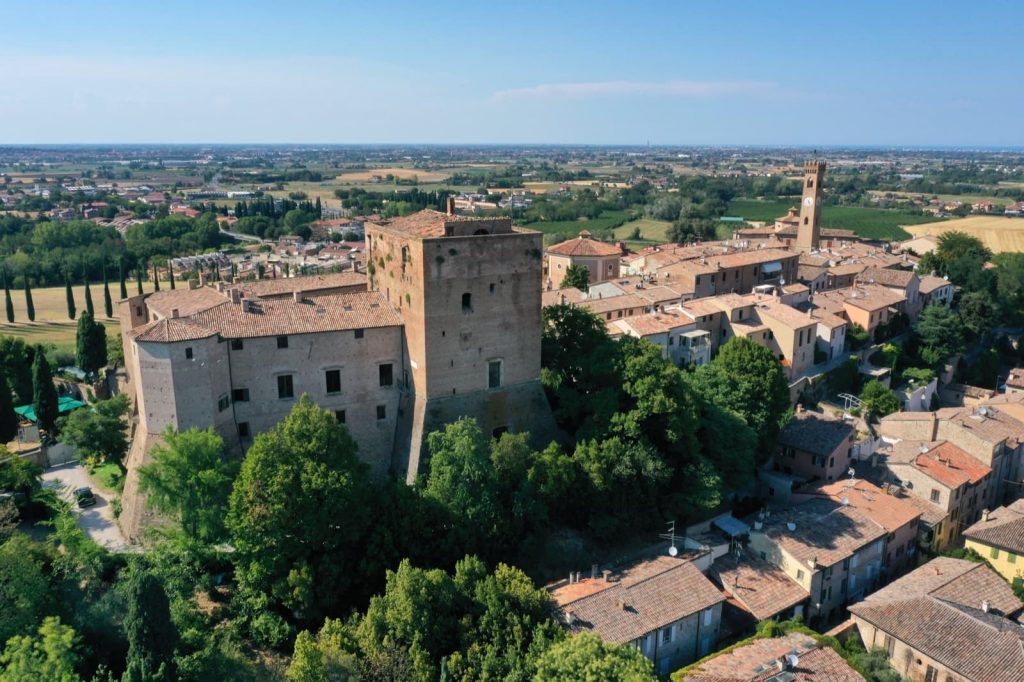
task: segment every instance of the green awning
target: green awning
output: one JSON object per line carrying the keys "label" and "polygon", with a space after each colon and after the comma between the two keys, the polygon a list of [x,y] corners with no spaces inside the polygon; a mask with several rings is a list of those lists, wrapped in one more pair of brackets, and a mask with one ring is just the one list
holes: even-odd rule
{"label": "green awning", "polygon": [[[87,405],[85,403],[69,396],[60,396],[58,399],[58,414],[64,414]],[[33,404],[28,405],[20,406],[14,408],[16,413],[23,418],[35,423],[37,419]]]}

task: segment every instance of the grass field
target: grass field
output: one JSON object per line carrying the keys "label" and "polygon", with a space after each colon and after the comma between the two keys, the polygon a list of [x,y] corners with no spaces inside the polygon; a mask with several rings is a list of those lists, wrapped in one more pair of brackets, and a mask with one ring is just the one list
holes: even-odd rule
{"label": "grass field", "polygon": [[929,234],[937,236],[947,231],[961,231],[972,235],[982,240],[985,245],[995,253],[1014,252],[1024,252],[1024,218],[1016,218],[996,216],[971,216],[963,218],[915,225],[907,228],[914,236]]}
{"label": "grass field", "polygon": [[370,182],[375,175],[383,178],[389,174],[401,179],[409,179],[416,177],[419,182],[426,183],[442,182],[451,176],[447,173],[413,168],[390,167],[384,168],[346,172],[337,176],[337,180],[344,183],[349,182],[355,183]]}
{"label": "grass field", "polygon": [[640,229],[640,240],[635,241],[664,243],[668,241],[668,231],[671,226],[671,222],[643,218],[630,221],[617,228],[614,229],[613,233],[616,239],[623,240],[631,239],[635,229]]}
{"label": "grass field", "polygon": [[990,195],[978,194],[966,194],[960,195],[905,192],[885,191],[872,191],[871,194],[882,196],[889,194],[905,198],[909,198],[924,195],[930,197],[934,197],[943,201],[950,202],[959,201],[967,203],[975,203],[985,201],[1006,205],[1013,202],[1006,197],[998,197]]}
{"label": "grass field", "polygon": [[[909,234],[902,226],[917,224],[934,221],[933,217],[912,215],[890,210],[843,206],[837,207],[825,206],[822,213],[822,227],[848,229],[868,238],[884,240],[901,240],[909,238]],[[749,221],[761,221],[772,222],[776,217],[784,216],[789,208],[797,206],[798,202],[790,200],[778,201],[762,201],[747,199],[737,199],[730,203],[727,215],[741,217]]]}
{"label": "grass field", "polygon": [[[546,221],[536,222],[524,225],[525,228],[539,231],[547,235],[553,235],[562,240],[576,235],[583,230],[588,230],[596,235],[601,232],[612,230],[616,224],[629,218],[632,213],[624,211],[604,211],[599,218],[569,221]],[[545,239],[545,244],[552,240]]]}
{"label": "grass field", "polygon": [[[15,324],[7,323],[5,315],[0,311],[0,334],[21,338],[31,344],[52,344],[64,350],[74,350],[77,320],[68,320],[64,287],[32,288],[32,294],[36,320],[28,322],[23,289],[12,289],[11,293],[15,314]],[[119,332],[119,321],[104,316],[102,283],[91,285],[91,292],[97,317],[108,328],[108,334]],[[74,286],[74,294],[78,313],[85,309],[84,286]],[[111,293],[115,306],[114,314],[117,315],[116,302],[119,297],[119,284],[111,282]],[[137,291],[137,284],[131,280],[128,284],[128,293],[133,296]],[[144,283],[145,291],[152,291],[152,284],[148,281]],[[162,287],[168,287],[167,283],[162,283]]]}

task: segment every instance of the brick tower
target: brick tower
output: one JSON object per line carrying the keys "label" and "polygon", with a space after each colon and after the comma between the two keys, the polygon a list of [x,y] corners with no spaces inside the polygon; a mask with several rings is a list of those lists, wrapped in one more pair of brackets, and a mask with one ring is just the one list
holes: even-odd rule
{"label": "brick tower", "polygon": [[826,166],[825,161],[811,161],[804,164],[805,172],[801,207],[796,246],[798,250],[805,251],[817,250],[819,248],[822,187]]}

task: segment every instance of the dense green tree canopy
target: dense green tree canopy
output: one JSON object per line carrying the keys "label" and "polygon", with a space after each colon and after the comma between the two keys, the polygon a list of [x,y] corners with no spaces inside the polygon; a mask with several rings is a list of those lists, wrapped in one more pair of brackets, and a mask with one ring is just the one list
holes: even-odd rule
{"label": "dense green tree canopy", "polygon": [[6,642],[12,636],[33,631],[52,608],[54,595],[50,578],[46,570],[44,552],[25,535],[18,533],[0,545],[0,612],[3,616],[0,620],[0,641]]}
{"label": "dense green tree canopy", "polygon": [[71,412],[66,418],[62,431],[63,440],[77,448],[80,457],[95,462],[105,461],[115,464],[125,471],[124,459],[128,449],[126,417],[129,405],[128,397],[125,393],[112,398]]}
{"label": "dense green tree canopy", "polygon": [[33,403],[38,425],[47,431],[52,432],[58,416],[58,396],[53,381],[51,369],[44,353],[36,352],[32,369]]}
{"label": "dense green tree canopy", "polygon": [[537,673],[534,679],[538,682],[562,682],[569,679],[578,682],[605,682],[612,679],[621,682],[652,682],[657,679],[654,673],[652,662],[637,650],[625,645],[611,645],[603,643],[596,635],[584,633],[567,639],[546,650],[537,661]]}
{"label": "dense green tree canopy", "polygon": [[72,628],[62,624],[58,617],[52,616],[44,619],[38,630],[36,635],[17,635],[8,639],[0,657],[0,682],[77,682],[81,679],[75,670],[81,658],[78,653],[79,638]]}
{"label": "dense green tree canopy", "polygon": [[171,619],[168,597],[161,583],[152,573],[137,567],[129,578],[127,588],[127,612],[125,616],[124,625],[129,644],[126,669],[121,682],[174,682],[177,678],[174,654],[178,641],[178,633]]}
{"label": "dense green tree canopy", "polygon": [[859,397],[862,402],[864,411],[877,417],[882,417],[899,410],[901,406],[898,397],[884,384],[876,379],[866,383]]}
{"label": "dense green tree canopy", "polygon": [[95,373],[107,365],[107,347],[106,330],[103,324],[96,321],[92,310],[86,310],[78,319],[76,331],[76,363],[84,372]]}
{"label": "dense green tree canopy", "polygon": [[585,266],[573,264],[567,268],[561,284],[561,288],[567,288],[574,287],[584,292],[589,291],[589,280],[590,276],[589,269]]}
{"label": "dense green tree canopy", "polygon": [[920,356],[927,363],[933,365],[943,362],[950,356],[965,351],[965,344],[963,326],[959,316],[952,310],[942,304],[933,304],[928,306],[921,312],[915,325],[914,330],[920,342]]}

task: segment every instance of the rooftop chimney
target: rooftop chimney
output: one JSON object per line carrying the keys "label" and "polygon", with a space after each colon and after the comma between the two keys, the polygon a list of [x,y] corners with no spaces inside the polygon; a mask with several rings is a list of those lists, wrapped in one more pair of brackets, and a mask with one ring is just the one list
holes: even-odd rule
{"label": "rooftop chimney", "polygon": [[618,606],[621,610],[625,611],[627,607],[625,601],[620,599],[618,602]]}
{"label": "rooftop chimney", "polygon": [[982,603],[981,608],[983,612],[988,613],[989,613],[990,609],[990,603],[987,599],[982,601]]}
{"label": "rooftop chimney", "polygon": [[[170,313],[170,315],[171,319],[175,319],[179,318],[179,309],[177,308],[173,308]],[[987,517],[987,509],[985,513]]]}
{"label": "rooftop chimney", "polygon": [[198,276],[199,286],[205,286],[206,282],[206,277],[205,273],[201,272],[200,272]]}
{"label": "rooftop chimney", "polygon": [[603,578],[605,582],[611,582],[611,578],[612,572],[613,571],[605,569],[602,573]]}
{"label": "rooftop chimney", "polygon": [[455,199],[452,195],[447,198],[447,215],[451,216],[455,216]]}
{"label": "rooftop chimney", "polygon": [[233,304],[237,304],[241,303],[241,292],[238,288],[233,288],[229,290],[230,299]]}
{"label": "rooftop chimney", "polygon": [[987,522],[989,519],[990,514],[990,510],[986,509],[982,509],[981,515],[982,521]]}
{"label": "rooftop chimney", "polygon": [[295,303],[303,303],[303,293],[300,289],[299,291],[293,291],[293,299]]}
{"label": "rooftop chimney", "polygon": [[598,576],[598,564],[594,563],[591,567],[591,579],[596,579]]}

